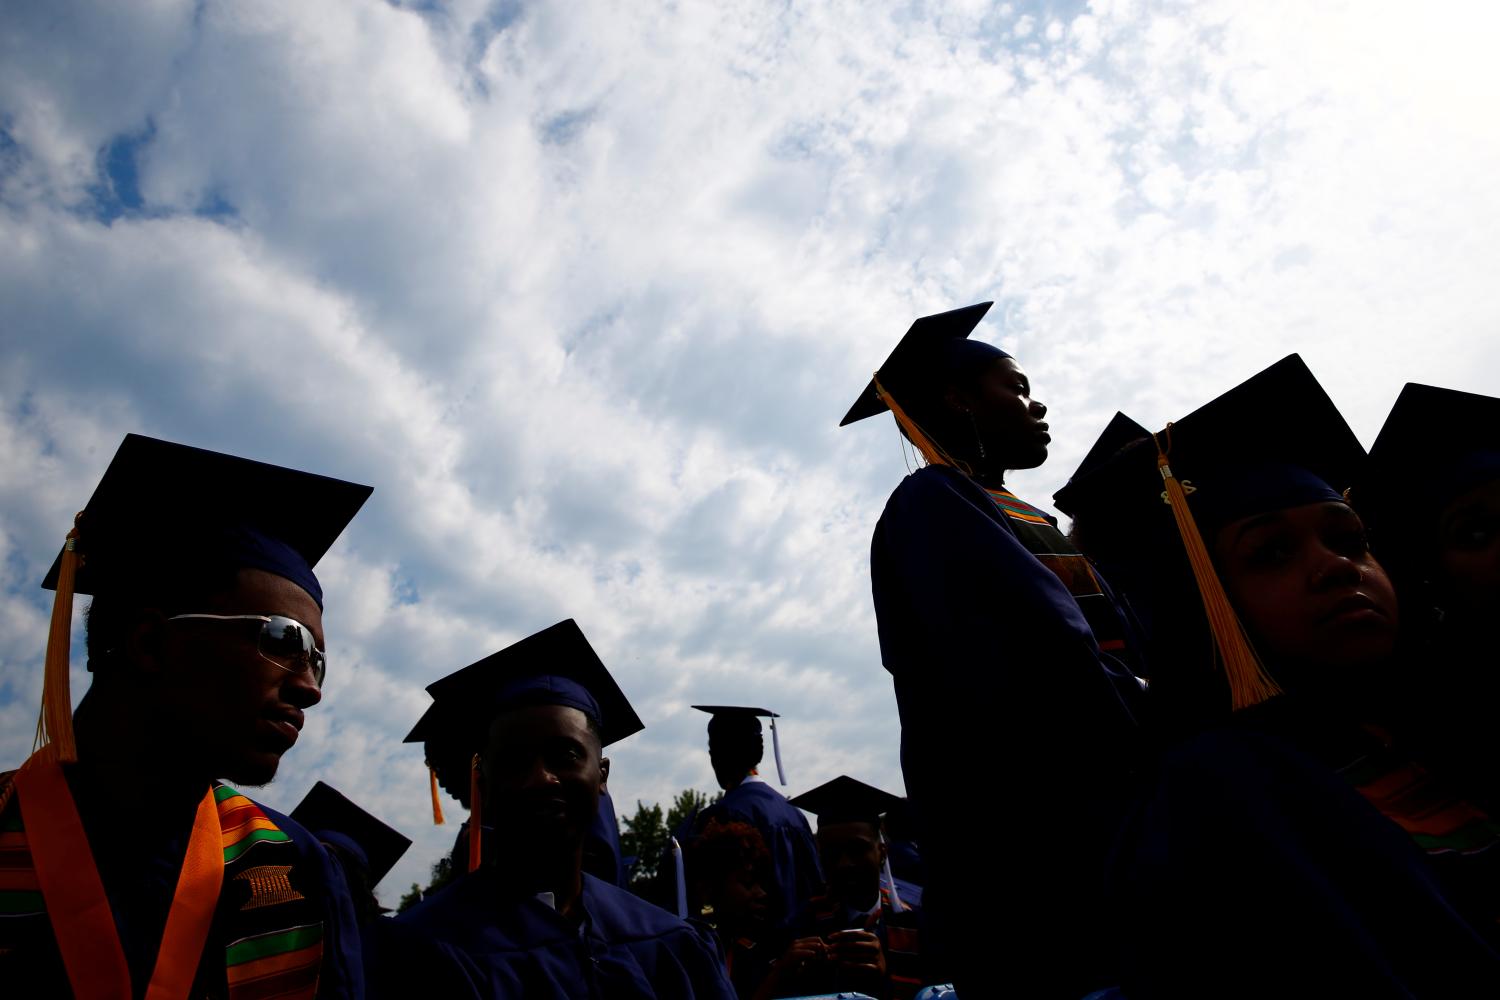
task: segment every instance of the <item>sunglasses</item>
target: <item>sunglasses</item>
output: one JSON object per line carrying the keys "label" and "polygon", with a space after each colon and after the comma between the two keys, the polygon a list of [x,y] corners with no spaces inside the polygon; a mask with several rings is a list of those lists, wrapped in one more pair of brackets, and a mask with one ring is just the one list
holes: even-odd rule
{"label": "sunglasses", "polygon": [[317,646],[312,631],[296,620],[282,615],[260,615],[250,614],[228,615],[193,613],[172,616],[166,620],[257,621],[261,623],[257,637],[257,647],[259,654],[287,672],[297,673],[310,668],[314,680],[320,688],[323,684],[326,674],[326,655]]}

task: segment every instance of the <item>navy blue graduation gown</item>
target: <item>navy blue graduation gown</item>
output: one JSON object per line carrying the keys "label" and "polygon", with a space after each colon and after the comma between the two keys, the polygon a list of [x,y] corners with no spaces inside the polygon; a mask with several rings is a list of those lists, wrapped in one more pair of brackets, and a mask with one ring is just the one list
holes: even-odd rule
{"label": "navy blue graduation gown", "polygon": [[1485,993],[1500,982],[1500,957],[1460,914],[1413,840],[1325,765],[1276,735],[1238,727],[1201,734],[1166,752],[1122,843],[1114,880],[1120,920],[1123,988],[1130,1000],[1170,997],[1344,996],[1367,998],[1454,997]]}
{"label": "navy blue graduation gown", "polygon": [[774,924],[780,928],[789,925],[803,906],[822,890],[823,878],[815,839],[805,815],[783,795],[764,781],[748,779],[724,794],[722,798],[702,811],[696,827],[700,832],[710,820],[746,822],[760,831],[769,851],[773,867],[775,905],[769,912]]}
{"label": "navy blue graduation gown", "polygon": [[623,862],[618,824],[612,800],[607,791],[601,791],[598,809],[585,846],[584,870],[598,878],[618,887],[625,888],[626,874]]}
{"label": "navy blue graduation gown", "polygon": [[[1124,665],[1100,650],[1080,607],[1059,578],[1022,545],[1008,519],[977,483],[951,468],[927,467],[907,477],[890,497],[871,541],[871,576],[883,663],[893,678],[902,727],[901,752],[906,788],[917,813],[928,879],[924,894],[932,944],[962,993],[1076,997],[1109,984],[1107,929],[1100,920],[1105,863],[1132,787],[1137,730],[1131,706],[1141,689]],[[996,905],[1015,916],[996,934]]]}
{"label": "navy blue graduation gown", "polygon": [[489,868],[466,875],[379,929],[377,936],[384,950],[371,977],[371,995],[497,998],[653,998],[734,1000],[717,948],[702,932],[658,907],[590,875],[583,875],[582,907],[587,917],[578,927],[534,897],[502,897],[503,886]]}

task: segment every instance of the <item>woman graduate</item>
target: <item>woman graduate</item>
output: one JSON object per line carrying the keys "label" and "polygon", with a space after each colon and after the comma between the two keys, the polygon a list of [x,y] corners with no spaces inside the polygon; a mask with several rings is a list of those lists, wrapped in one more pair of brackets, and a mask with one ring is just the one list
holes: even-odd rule
{"label": "woman graduate", "polygon": [[901,753],[905,783],[922,825],[930,938],[963,995],[1081,996],[1110,982],[1099,905],[1105,858],[1129,788],[1137,733],[1130,703],[1139,696],[1125,621],[1088,563],[1044,514],[1004,488],[1005,470],[1035,468],[1045,460],[1050,441],[1044,406],[1032,397],[1028,375],[1008,353],[967,338],[989,307],[986,303],[916,320],[841,423],[846,424],[891,410],[901,431],[928,463],[896,487],[876,527],[871,550],[871,576],[883,663],[892,676],[902,723]]}
{"label": "woman graduate", "polygon": [[1125,916],[1124,983],[1128,997],[1272,995],[1449,996],[1500,973],[1479,928],[1493,923],[1496,884],[1484,861],[1451,865],[1469,847],[1496,843],[1496,829],[1480,811],[1408,760],[1371,719],[1395,670],[1397,608],[1390,580],[1368,550],[1362,523],[1334,485],[1358,479],[1364,451],[1305,365],[1294,354],[1071,484],[1066,502],[1089,510],[1088,543],[1106,551],[1130,600],[1150,608],[1153,683],[1165,748],[1122,850],[1117,883]]}

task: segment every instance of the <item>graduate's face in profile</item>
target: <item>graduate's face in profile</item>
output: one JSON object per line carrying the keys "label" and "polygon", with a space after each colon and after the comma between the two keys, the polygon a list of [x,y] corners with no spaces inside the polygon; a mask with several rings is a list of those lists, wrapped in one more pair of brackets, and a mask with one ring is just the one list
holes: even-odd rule
{"label": "graduate's face in profile", "polygon": [[[1260,649],[1280,664],[1313,670],[1375,666],[1389,658],[1394,650],[1398,620],[1395,593],[1389,577],[1369,551],[1362,522],[1352,509],[1339,502],[1319,502],[1244,518],[1224,526],[1215,536],[1213,557],[1228,594]],[[1282,681],[1295,683],[1295,677],[1282,677]]]}
{"label": "graduate's face in profile", "polygon": [[968,413],[984,445],[986,462],[1007,469],[1028,469],[1040,466],[1046,459],[1050,442],[1045,405],[1032,397],[1030,381],[1024,369],[1013,358],[1003,357],[994,360],[984,369],[971,387],[953,390],[949,397],[949,405]]}
{"label": "graduate's face in profile", "polygon": [[875,825],[867,822],[838,822],[834,823],[820,823],[817,836],[821,862],[832,893],[837,899],[855,908],[868,909],[878,897],[881,871],[886,851]]}
{"label": "graduate's face in profile", "polygon": [[493,821],[501,837],[546,849],[571,848],[581,844],[598,811],[599,798],[607,780],[609,761],[602,758],[599,740],[582,711],[568,706],[534,705],[507,711],[492,722],[483,759],[486,797],[483,803],[485,819]]}
{"label": "graduate's face in profile", "polygon": [[1477,614],[1500,612],[1500,479],[1468,491],[1447,504],[1440,514],[1438,525],[1438,591],[1445,610]]}
{"label": "graduate's face in profile", "polygon": [[[151,654],[139,661],[148,665],[146,675],[164,709],[164,718],[143,720],[143,724],[176,730],[181,751],[211,770],[211,776],[247,785],[263,785],[274,778],[282,755],[296,742],[304,721],[304,710],[318,703],[322,694],[309,669],[285,670],[258,652],[259,623],[253,620],[180,620],[155,628],[148,641]],[[191,612],[230,615],[285,615],[311,629],[320,649],[325,648],[320,608],[307,592],[287,579],[259,569],[240,569],[232,589],[204,598]]]}

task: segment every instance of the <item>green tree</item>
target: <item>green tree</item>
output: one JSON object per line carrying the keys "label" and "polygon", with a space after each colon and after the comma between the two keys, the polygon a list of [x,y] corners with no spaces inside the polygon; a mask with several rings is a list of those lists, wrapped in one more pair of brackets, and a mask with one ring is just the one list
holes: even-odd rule
{"label": "green tree", "polygon": [[669,908],[675,905],[674,873],[670,861],[670,839],[681,824],[697,811],[719,799],[720,795],[712,795],[690,788],[677,793],[664,818],[660,804],[646,805],[638,800],[635,814],[621,820],[621,848],[623,856],[635,858],[628,874],[627,888],[641,897]]}
{"label": "green tree", "polygon": [[397,912],[403,912],[449,883],[453,881],[457,874],[452,865],[450,857],[445,855],[432,865],[430,876],[430,882],[424,890],[417,883],[413,883],[410,891],[403,895],[397,907]]}

